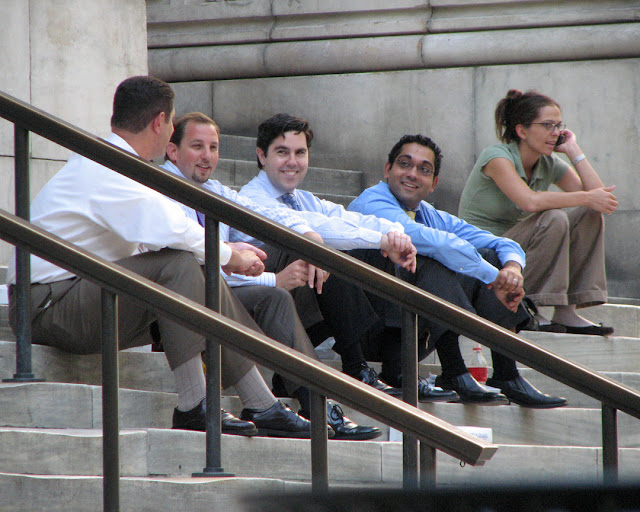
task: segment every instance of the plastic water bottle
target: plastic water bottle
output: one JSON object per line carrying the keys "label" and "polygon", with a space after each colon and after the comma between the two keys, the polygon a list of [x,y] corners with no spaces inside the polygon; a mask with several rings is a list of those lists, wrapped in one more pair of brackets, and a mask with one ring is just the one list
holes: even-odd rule
{"label": "plastic water bottle", "polygon": [[487,362],[482,353],[482,347],[480,344],[476,344],[473,348],[473,352],[471,361],[468,365],[468,371],[479,383],[484,384],[488,377],[488,366]]}

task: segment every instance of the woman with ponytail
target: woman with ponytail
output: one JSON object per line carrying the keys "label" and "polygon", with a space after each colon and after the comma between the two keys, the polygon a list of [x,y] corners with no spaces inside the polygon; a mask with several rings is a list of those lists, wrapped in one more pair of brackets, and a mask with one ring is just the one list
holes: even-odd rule
{"label": "woman with ponytail", "polygon": [[[604,222],[602,214],[613,214],[619,205],[613,193],[615,186],[605,186],[579,146],[574,133],[565,128],[560,107],[554,99],[532,90],[524,93],[512,88],[499,102],[495,111],[496,133],[502,143],[488,147],[480,155],[467,181],[461,197],[459,216],[468,222],[499,236],[510,238],[519,243],[526,252],[527,260],[523,275],[527,296],[538,306],[555,306],[552,321],[538,317],[539,330],[579,334],[610,335],[614,328],[594,324],[578,314],[575,309],[604,303],[607,299],[606,280],[604,265]],[[571,165],[558,157],[557,153],[565,154]],[[554,184],[559,190],[548,190]]]}

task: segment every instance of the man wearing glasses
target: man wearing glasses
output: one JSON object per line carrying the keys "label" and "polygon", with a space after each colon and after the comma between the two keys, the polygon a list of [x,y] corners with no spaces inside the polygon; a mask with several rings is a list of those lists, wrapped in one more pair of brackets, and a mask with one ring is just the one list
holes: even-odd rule
{"label": "man wearing glasses", "polygon": [[[511,240],[495,236],[431,206],[425,200],[438,184],[442,155],[438,146],[429,138],[419,134],[403,136],[390,152],[384,170],[385,181],[366,189],[347,209],[365,214],[373,214],[401,224],[418,250],[417,270],[413,275],[400,270],[401,277],[416,286],[508,329],[515,330],[529,319],[520,303],[524,295],[522,272],[526,257],[519,245]],[[443,372],[436,380],[436,385],[457,392],[462,402],[495,405],[509,401],[531,408],[551,408],[566,405],[566,399],[543,394],[520,376],[514,361],[496,352],[492,353],[494,373],[488,384],[501,390],[502,394],[495,393],[478,383],[469,373],[460,352],[457,333],[430,320],[420,318],[419,331],[422,339],[429,335],[429,349],[437,349]],[[401,311],[389,303],[371,298],[385,320],[387,328],[401,326]],[[381,346],[396,345],[396,356],[382,363],[391,368],[394,364],[398,375],[401,369],[399,336],[394,340],[371,340]],[[370,251],[354,255],[377,267],[393,273],[395,269]],[[419,357],[427,356],[428,350],[419,353]],[[392,373],[393,369],[385,370],[385,375]]]}
{"label": "man wearing glasses", "polygon": [[[292,208],[313,228],[329,224],[339,225],[342,239],[339,248],[345,250],[362,249],[364,253],[376,253],[382,259],[406,268],[409,273],[414,267],[415,249],[399,224],[373,216],[346,211],[343,206],[317,197],[312,193],[299,189],[307,173],[309,162],[309,154],[313,133],[307,120],[281,112],[262,122],[258,128],[257,151],[259,174],[240,190],[240,194],[264,206],[281,209]],[[369,337],[369,332],[376,329],[380,322],[367,297],[360,288],[332,275],[322,285],[323,276],[316,281],[316,292],[305,285],[292,290],[299,315],[313,340],[320,341],[331,335],[335,340],[334,350],[341,356],[343,372],[393,396],[401,395],[401,389],[387,385],[367,363],[362,348],[362,340]],[[421,402],[449,401],[458,399],[456,393],[433,387],[425,380],[419,384],[419,398]],[[289,255],[273,248],[264,248],[269,256],[265,262],[267,271],[280,272],[290,261]],[[262,245],[260,241],[231,229],[230,240]],[[321,332],[323,336],[314,336],[315,332]]]}

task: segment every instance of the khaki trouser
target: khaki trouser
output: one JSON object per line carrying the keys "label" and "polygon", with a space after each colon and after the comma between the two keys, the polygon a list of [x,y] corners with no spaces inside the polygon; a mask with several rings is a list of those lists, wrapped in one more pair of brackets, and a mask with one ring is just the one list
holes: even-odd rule
{"label": "khaki trouser", "polygon": [[[80,277],[48,284],[34,283],[31,288],[32,302],[32,335],[34,343],[52,346],[68,352],[83,354],[97,353],[101,352],[101,295],[100,288],[88,280]],[[118,296],[118,326],[120,350],[152,343],[150,327],[153,322],[157,322],[164,350],[171,369],[198,355],[205,350],[205,338],[173,321],[156,314],[138,303],[124,296]],[[120,260],[116,263],[150,280],[199,303],[204,304],[205,291],[204,276],[200,266],[194,256],[188,252],[168,249],[133,256]],[[222,347],[222,388],[233,386],[254,364],[237,353]],[[226,316],[254,330],[260,330],[243,306],[231,292],[226,283],[222,283],[221,294],[221,312]],[[15,301],[13,285],[10,290],[10,323],[15,330]]]}
{"label": "khaki trouser", "polygon": [[538,306],[550,306],[574,304],[580,308],[604,303],[607,299],[606,277],[604,261],[604,220],[600,213],[585,207],[580,207],[568,212],[562,209],[548,210],[531,215],[506,232],[503,236],[518,242],[526,253],[526,266],[523,273],[525,292]]}

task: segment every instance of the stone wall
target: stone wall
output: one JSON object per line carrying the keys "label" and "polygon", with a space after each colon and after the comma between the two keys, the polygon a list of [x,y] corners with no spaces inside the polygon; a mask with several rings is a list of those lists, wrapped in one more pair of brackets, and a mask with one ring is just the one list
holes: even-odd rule
{"label": "stone wall", "polygon": [[640,144],[640,127],[637,114],[640,89],[640,2],[624,0],[571,0],[565,1],[473,0],[351,0],[319,2],[315,0],[240,0],[202,3],[185,0],[148,0],[149,71],[174,83],[182,111],[196,109],[213,114],[225,133],[254,136],[259,121],[283,110],[309,118],[316,135],[312,151],[312,165],[364,171],[368,186],[380,179],[385,158],[393,143],[404,133],[422,132],[433,137],[445,152],[442,177],[432,198],[436,206],[455,213],[462,188],[480,150],[495,142],[493,109],[509,88],[536,88],[556,99],[563,106],[563,117],[606,184],[616,184],[621,210],[607,219],[607,263],[611,295],[640,297],[640,277],[637,271],[639,201],[635,195],[636,157]]}
{"label": "stone wall", "polygon": [[[108,135],[113,93],[118,83],[128,76],[147,73],[146,34],[146,13],[144,0],[91,0],[84,2],[73,0],[2,0],[3,29],[0,33],[1,47],[6,50],[0,53],[0,90],[16,97],[95,134],[102,136]],[[31,190],[33,197],[67,159],[69,151],[34,135],[31,139]],[[0,119],[0,208],[14,212],[13,124]],[[8,263],[12,247],[0,241],[0,266]]]}

